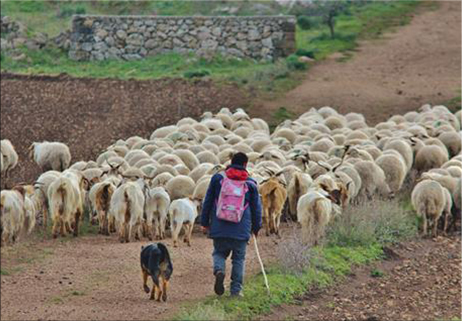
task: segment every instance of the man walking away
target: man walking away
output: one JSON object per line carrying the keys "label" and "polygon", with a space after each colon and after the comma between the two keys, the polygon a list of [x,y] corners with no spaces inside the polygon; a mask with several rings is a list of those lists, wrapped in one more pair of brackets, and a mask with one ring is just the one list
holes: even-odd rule
{"label": "man walking away", "polygon": [[214,250],[213,255],[213,270],[215,277],[215,283],[214,290],[217,295],[222,295],[224,291],[225,265],[227,257],[231,254],[232,265],[231,280],[231,296],[241,297],[242,286],[244,274],[246,247],[252,233],[257,236],[262,224],[262,211],[261,202],[257,187],[257,183],[249,177],[246,167],[249,158],[243,153],[238,153],[233,156],[231,163],[224,172],[217,173],[212,177],[203,205],[201,220],[202,230],[209,233],[209,237],[213,239]]}

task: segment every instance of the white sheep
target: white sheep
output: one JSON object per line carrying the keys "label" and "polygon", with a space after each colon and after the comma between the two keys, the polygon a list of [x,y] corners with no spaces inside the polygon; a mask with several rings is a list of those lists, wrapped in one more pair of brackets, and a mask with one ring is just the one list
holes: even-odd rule
{"label": "white sheep", "polygon": [[444,188],[436,181],[425,179],[417,184],[412,191],[411,198],[412,204],[417,213],[423,220],[422,232],[425,237],[427,234],[427,225],[432,226],[432,233],[435,238],[437,235],[437,223],[445,207],[445,197]]}
{"label": "white sheep", "polygon": [[191,237],[195,220],[198,215],[197,207],[199,204],[199,202],[188,198],[184,198],[175,200],[170,204],[169,211],[170,220],[174,247],[178,247],[178,236],[183,226],[185,230],[184,237],[184,241],[191,247]]}
{"label": "white sheep", "polygon": [[437,168],[441,167],[444,163],[448,161],[448,156],[447,151],[442,149],[440,146],[434,145],[425,145],[419,149],[415,157],[414,168],[419,172],[424,172],[429,170],[433,168]]}
{"label": "white sheep", "polygon": [[29,149],[31,158],[41,167],[42,171],[54,170],[59,171],[63,171],[69,167],[71,160],[71,154],[68,146],[62,143],[58,142],[49,142],[45,141],[37,144],[37,142],[33,143]]}
{"label": "white sheep", "polygon": [[166,186],[166,189],[170,196],[171,200],[174,200],[187,197],[192,196],[195,187],[195,183],[193,179],[188,176],[179,175],[169,180]]}
{"label": "white sheep", "polygon": [[12,189],[14,190],[2,190],[0,194],[0,211],[1,215],[0,219],[1,235],[1,245],[12,244],[17,240],[24,225],[25,216],[24,199],[24,195],[25,191],[20,189],[18,190]]}
{"label": "white sheep", "polygon": [[292,219],[296,220],[297,207],[298,201],[302,195],[306,194],[308,190],[311,186],[313,182],[312,178],[306,173],[294,172],[288,186],[287,190],[289,206],[289,212]]}
{"label": "white sheep", "polygon": [[385,175],[385,180],[391,191],[395,196],[401,188],[407,173],[406,163],[402,157],[397,151],[393,150],[389,150],[389,152],[386,152],[376,160],[376,164],[382,169]]}
{"label": "white sheep", "polygon": [[145,224],[148,235],[151,235],[157,239],[161,240],[165,238],[165,226],[169,208],[170,204],[170,198],[168,194],[163,187],[157,187],[150,189],[146,192],[145,199],[146,202],[145,209],[146,220]]}
{"label": "white sheep", "polygon": [[9,139],[4,139],[0,141],[1,147],[1,160],[2,164],[1,169],[1,173],[5,175],[6,179],[11,170],[17,166],[18,162],[18,155]]}
{"label": "white sheep", "polygon": [[117,225],[120,243],[130,242],[132,234],[134,234],[136,240],[140,240],[141,233],[140,229],[143,221],[143,215],[145,202],[145,198],[142,187],[136,182],[127,182],[117,187],[112,196],[110,204],[109,217],[109,225],[113,222]]}
{"label": "white sheep", "polygon": [[109,226],[108,215],[111,199],[116,187],[111,180],[107,180],[102,182],[97,183],[90,189],[89,196],[91,206],[94,212],[92,218],[91,216],[91,221],[95,221],[97,218],[99,225],[99,233],[106,235],[109,235],[110,232],[115,232],[115,226]]}

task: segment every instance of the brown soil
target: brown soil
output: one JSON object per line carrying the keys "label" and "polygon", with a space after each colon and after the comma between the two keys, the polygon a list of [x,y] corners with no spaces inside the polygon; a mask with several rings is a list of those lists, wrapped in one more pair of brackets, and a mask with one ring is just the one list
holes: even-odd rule
{"label": "brown soil", "polygon": [[[149,300],[149,295],[143,291],[139,258],[140,248],[144,241],[125,244],[119,243],[116,237],[86,236],[77,239],[39,240],[25,241],[14,246],[1,249],[1,269],[10,275],[1,275],[1,312],[2,320],[93,320],[164,320],[179,312],[186,302],[194,302],[213,293],[212,256],[212,242],[197,231],[193,236],[191,248],[181,243],[179,248],[173,248],[171,238],[162,241],[169,247],[174,269],[168,292],[168,300],[164,303]],[[274,257],[274,246],[277,242],[275,238],[262,237],[259,241],[260,253],[267,263]],[[254,251],[254,247],[251,243],[247,249],[246,268],[248,274],[256,273],[260,268]],[[230,265],[228,260],[228,277]]]}
{"label": "brown soil", "polygon": [[[285,305],[274,310],[272,314],[263,316],[261,320],[448,320],[461,317],[461,235],[457,237],[419,240],[398,245],[386,251],[392,256],[388,259],[370,266],[366,266],[355,269],[347,281],[325,290],[312,290],[302,297],[297,305]],[[373,270],[384,272],[382,277],[371,277]]]}
{"label": "brown soil", "polygon": [[45,140],[52,141],[60,141],[69,145],[72,155],[72,162],[94,159],[111,144],[118,139],[124,139],[136,135],[147,137],[159,126],[171,124],[186,116],[197,117],[207,110],[214,111],[225,106],[232,108],[241,107],[246,99],[235,86],[219,87],[208,81],[190,81],[174,79],[138,81],[132,80],[126,81],[110,79],[95,79],[42,76],[27,77],[1,73],[1,137],[10,139],[19,155],[19,165],[12,172],[11,179],[6,182],[10,185],[20,182],[30,182],[37,178],[41,171],[28,157],[27,150],[31,143]]}
{"label": "brown soil", "polygon": [[399,29],[395,32],[386,34],[378,40],[362,42],[352,57],[345,62],[338,62],[338,54],[334,54],[331,58],[316,64],[310,68],[303,83],[277,100],[272,99],[256,102],[252,109],[252,114],[257,117],[261,117],[269,121],[276,110],[283,106],[297,115],[301,114],[313,107],[332,106],[341,113],[356,112],[363,113],[370,125],[382,121],[395,114],[402,114],[418,108],[425,103],[443,104],[460,95],[461,79],[461,1],[438,1],[439,8],[434,11],[428,11],[414,17],[410,24]]}

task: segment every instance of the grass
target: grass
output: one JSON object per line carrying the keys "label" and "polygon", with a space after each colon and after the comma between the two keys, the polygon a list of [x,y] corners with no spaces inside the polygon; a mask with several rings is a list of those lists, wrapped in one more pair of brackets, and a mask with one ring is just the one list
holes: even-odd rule
{"label": "grass", "polygon": [[[288,264],[274,264],[267,268],[267,274],[272,294],[267,296],[262,275],[258,274],[246,279],[243,299],[209,297],[197,303],[186,306],[174,319],[179,320],[249,320],[257,316],[270,312],[273,307],[283,304],[294,304],[299,296],[314,288],[321,288],[329,286],[335,282],[343,279],[350,274],[353,267],[359,265],[366,265],[383,258],[383,246],[416,236],[417,232],[417,222],[415,218],[415,213],[407,209],[408,200],[405,196],[401,200],[369,202],[353,207],[345,212],[332,223],[326,236],[325,246],[308,248],[299,242],[300,238],[295,232],[292,238],[287,239],[287,245],[278,252],[278,262],[289,260]],[[371,268],[371,277],[383,277],[385,273],[375,268]],[[304,255],[294,255],[294,252],[304,252]]]}
{"label": "grass", "polygon": [[[69,59],[65,53],[55,48],[50,48],[38,51],[22,50],[30,58],[17,62],[8,55],[2,55],[1,70],[19,73],[34,74],[59,74],[64,73],[77,77],[136,79],[155,79],[167,77],[179,77],[192,78],[196,76],[209,77],[218,82],[233,82],[253,90],[262,91],[276,95],[283,93],[297,85],[308,66],[304,63],[299,63],[295,55],[275,62],[261,62],[248,59],[228,59],[218,57],[208,60],[171,53],[148,58],[140,61],[75,62]],[[217,6],[224,5],[235,6],[234,2],[174,1],[77,1],[67,2],[34,0],[36,1],[1,1],[2,14],[9,15],[14,19],[25,22],[32,33],[37,32],[46,32],[53,36],[70,25],[70,15],[79,12],[98,14],[148,14],[155,13],[165,15],[213,14]],[[349,13],[337,17],[336,36],[333,40],[328,34],[328,29],[321,23],[315,23],[308,31],[297,27],[296,40],[298,51],[310,52],[318,61],[335,52],[341,51],[346,53],[342,60],[346,60],[352,56],[351,52],[357,45],[357,39],[376,37],[386,30],[409,22],[410,14],[419,6],[429,6],[415,1],[392,1],[388,2],[370,2],[361,6],[353,5]],[[239,15],[255,14],[252,9],[256,1],[247,1],[239,4]],[[275,4],[263,3],[277,13],[280,8]]]}

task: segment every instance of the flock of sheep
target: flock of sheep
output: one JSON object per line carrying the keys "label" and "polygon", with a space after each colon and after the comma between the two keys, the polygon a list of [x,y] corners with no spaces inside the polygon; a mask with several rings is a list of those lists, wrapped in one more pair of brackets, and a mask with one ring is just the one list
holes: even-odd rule
{"label": "flock of sheep", "polygon": [[[358,113],[340,114],[330,107],[309,110],[297,119],[284,121],[271,133],[268,125],[263,119],[251,118],[242,108],[232,112],[225,107],[216,114],[206,112],[199,121],[188,117],[180,120],[177,124],[156,129],[149,138],[133,137],[115,142],[93,161],[80,161],[71,165],[71,155],[68,147],[62,143],[52,142],[34,143],[30,149],[31,156],[44,171],[32,185],[21,185],[1,192],[1,214],[2,244],[13,243],[23,231],[32,232],[37,217],[42,217],[45,229],[50,215],[53,224],[52,237],[72,233],[77,237],[80,222],[86,212],[91,222],[99,225],[99,232],[108,235],[117,231],[121,242],[129,242],[132,237],[164,239],[166,228],[170,226],[175,247],[182,227],[185,231],[183,240],[190,245],[193,228],[212,175],[224,169],[235,152],[244,152],[249,156],[248,172],[258,183],[263,205],[263,217],[266,234],[279,234],[279,224],[287,201],[288,218],[301,223],[303,240],[315,244],[322,239],[326,227],[336,215],[341,215],[345,207],[375,198],[391,198],[401,190],[406,179],[413,184],[412,203],[418,215],[423,218],[423,234],[431,225],[433,235],[437,235],[438,223],[441,217],[444,233],[460,214],[462,165],[461,144],[461,113],[453,114],[445,107],[425,105],[418,110],[402,115],[396,115],[372,127],[368,126],[363,115]],[[9,140],[1,140],[1,171],[7,177],[18,162],[18,156]]]}

